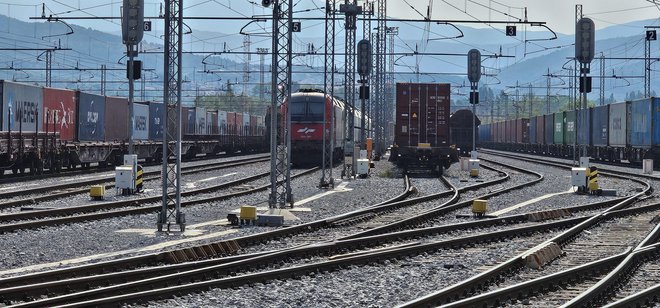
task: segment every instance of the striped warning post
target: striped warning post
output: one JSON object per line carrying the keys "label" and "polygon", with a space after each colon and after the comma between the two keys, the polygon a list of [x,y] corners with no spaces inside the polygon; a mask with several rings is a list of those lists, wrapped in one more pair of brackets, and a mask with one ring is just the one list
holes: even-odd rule
{"label": "striped warning post", "polygon": [[140,165],[137,166],[136,183],[136,192],[140,192],[142,190],[143,184],[143,167]]}
{"label": "striped warning post", "polygon": [[589,191],[596,191],[599,189],[598,178],[598,171],[597,167],[593,166],[592,165],[589,169],[589,174],[588,187]]}

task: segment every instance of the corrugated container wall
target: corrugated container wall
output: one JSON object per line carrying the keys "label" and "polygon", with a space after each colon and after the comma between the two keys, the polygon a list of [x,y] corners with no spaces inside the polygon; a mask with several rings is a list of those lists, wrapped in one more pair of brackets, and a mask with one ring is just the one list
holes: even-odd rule
{"label": "corrugated container wall", "polygon": [[149,139],[153,141],[163,141],[163,126],[165,119],[164,107],[163,103],[157,102],[149,102],[149,119],[150,117],[149,126]]}
{"label": "corrugated container wall", "polygon": [[491,123],[489,124],[484,124],[479,126],[480,135],[479,140],[482,142],[490,142],[492,141],[491,136],[491,129],[493,126],[493,124]]}
{"label": "corrugated container wall", "polygon": [[529,122],[530,120],[526,118],[516,119],[516,142],[519,143],[526,143],[524,144],[530,143],[529,138],[529,130],[530,124]]}
{"label": "corrugated container wall", "polygon": [[516,120],[515,119],[506,121],[505,136],[505,142],[508,143],[515,143],[516,141]]}
{"label": "corrugated container wall", "polygon": [[595,107],[592,112],[591,131],[591,140],[593,146],[608,146],[609,126],[609,105],[604,105]]}
{"label": "corrugated container wall", "polygon": [[85,93],[78,91],[77,94],[77,100],[78,110],[77,114],[78,120],[78,130],[77,139],[80,141],[105,141],[105,131],[104,127],[105,123],[105,97],[98,95]]}
{"label": "corrugated container wall", "polygon": [[41,132],[42,128],[41,113],[43,113],[43,90],[41,87],[12,82],[6,81],[0,81],[2,84],[1,88],[3,104],[2,107],[2,131],[10,130],[15,131],[35,132],[38,128]]}
{"label": "corrugated container wall", "polygon": [[196,111],[195,107],[182,107],[181,111],[181,115],[182,135],[195,135],[196,125],[195,123],[196,119]]}
{"label": "corrugated container wall", "polygon": [[652,97],[653,113],[653,146],[660,145],[660,98],[656,97]]}
{"label": "corrugated container wall", "polygon": [[219,134],[218,125],[218,111],[212,110],[214,111],[208,111],[207,109],[207,134],[211,135],[215,135]]}
{"label": "corrugated container wall", "polygon": [[[243,113],[242,119],[243,117],[242,133],[245,136],[249,135],[250,115],[247,113]],[[360,122],[356,122],[354,123],[359,123]],[[355,125],[358,126],[357,124]]]}
{"label": "corrugated container wall", "polygon": [[496,122],[491,124],[491,131],[490,133],[491,137],[490,141],[493,142],[498,142],[497,137],[498,139],[498,131],[499,123],[501,122]]}
{"label": "corrugated container wall", "polygon": [[544,144],[554,144],[554,114],[547,114],[549,115],[544,115]]}
{"label": "corrugated container wall", "polygon": [[573,110],[564,112],[564,135],[563,139],[565,145],[571,145],[575,144],[576,138],[576,130],[577,126],[576,119],[576,112]]}
{"label": "corrugated container wall", "polygon": [[529,143],[532,144],[538,144],[537,137],[537,131],[538,127],[537,123],[538,119],[537,117],[533,117],[529,119]]}
{"label": "corrugated container wall", "polygon": [[653,142],[652,138],[653,136],[652,130],[654,110],[655,109],[650,98],[644,98],[646,99],[635,100],[630,103],[630,116],[628,141],[631,146],[642,148],[648,148],[652,146]]}
{"label": "corrugated container wall", "polygon": [[149,115],[149,105],[144,103],[134,103],[134,116],[133,139],[136,140],[149,140],[149,124],[150,120]]}
{"label": "corrugated container wall", "polygon": [[252,115],[250,116],[249,131],[249,135],[251,135],[252,136],[257,134],[257,116]]}
{"label": "corrugated container wall", "polygon": [[428,84],[406,83],[396,83],[396,110],[395,143],[401,146],[416,146],[420,143],[428,143],[433,147],[439,147],[448,146],[449,140],[450,84]]}
{"label": "corrugated container wall", "polygon": [[128,141],[129,113],[129,106],[128,99],[124,98],[106,96],[105,101],[105,141]]}
{"label": "corrugated container wall", "polygon": [[236,122],[237,124],[236,117],[236,113],[234,112],[227,112],[227,131],[229,135],[235,135],[237,134],[236,127]]}
{"label": "corrugated container wall", "polygon": [[44,111],[42,117],[43,120],[41,125],[43,131],[54,132],[60,132],[60,139],[64,141],[72,141],[76,139],[76,92],[71,90],[43,88],[43,97]]}
{"label": "corrugated container wall", "polygon": [[626,147],[627,117],[627,102],[609,104],[609,146],[618,147]]}
{"label": "corrugated container wall", "polygon": [[546,118],[542,115],[538,115],[540,116],[534,117],[537,119],[536,126],[537,126],[536,131],[536,144],[544,144],[545,128],[544,119]]}
{"label": "corrugated container wall", "polygon": [[564,143],[564,129],[565,131],[564,123],[564,119],[565,117],[564,112],[559,112],[554,114],[554,126],[553,143],[556,144],[560,145]]}
{"label": "corrugated container wall", "polygon": [[206,108],[202,107],[196,107],[195,124],[195,134],[200,135],[206,135],[207,133],[207,128]]}
{"label": "corrugated container wall", "polygon": [[508,125],[509,120],[507,120],[503,122],[500,122],[499,129],[499,142],[502,143],[506,143],[506,129]]}
{"label": "corrugated container wall", "polygon": [[577,119],[576,117],[577,125],[577,143],[583,145],[591,145],[591,122],[592,108],[588,108],[586,109],[579,109],[577,113]]}
{"label": "corrugated container wall", "polygon": [[218,111],[218,124],[220,135],[226,135],[228,134],[227,125],[227,114],[229,114],[225,111]]}
{"label": "corrugated container wall", "polygon": [[241,113],[236,112],[235,115],[235,130],[237,135],[241,136],[245,135],[243,133],[242,127],[243,123],[243,114]]}

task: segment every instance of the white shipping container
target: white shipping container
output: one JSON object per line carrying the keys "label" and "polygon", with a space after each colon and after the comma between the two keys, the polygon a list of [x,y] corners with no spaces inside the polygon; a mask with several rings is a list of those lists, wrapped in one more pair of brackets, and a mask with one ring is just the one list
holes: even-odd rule
{"label": "white shipping container", "polygon": [[627,102],[622,103],[610,104],[609,123],[609,145],[615,147],[626,147],[627,123]]}
{"label": "white shipping container", "polygon": [[134,103],[134,116],[133,139],[136,140],[149,140],[149,128],[150,124],[149,113],[149,105],[145,104],[138,103]]}
{"label": "white shipping container", "polygon": [[200,135],[205,135],[206,133],[206,108],[202,107],[196,107],[196,123],[195,134]]}
{"label": "white shipping container", "polygon": [[227,133],[227,112],[225,111],[218,111],[218,125],[220,133],[220,135],[226,135]]}
{"label": "white shipping container", "polygon": [[251,135],[250,128],[250,115],[247,113],[243,113],[243,119],[242,117],[243,123],[241,128],[242,132],[242,135],[246,136]]}

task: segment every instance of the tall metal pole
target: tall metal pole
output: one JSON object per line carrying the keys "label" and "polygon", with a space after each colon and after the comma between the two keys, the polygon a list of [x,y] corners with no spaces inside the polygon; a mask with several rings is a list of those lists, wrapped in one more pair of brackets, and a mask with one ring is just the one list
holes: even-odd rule
{"label": "tall metal pole", "polygon": [[546,114],[550,114],[550,98],[551,80],[549,68],[547,69],[546,88]]}
{"label": "tall metal pole", "polygon": [[[276,0],[273,4],[273,31],[272,48],[273,54],[272,58],[271,109],[271,190],[269,198],[269,205],[270,209],[283,208],[288,204],[293,206],[293,198],[290,183],[290,109],[285,106],[285,100],[290,96],[291,90],[290,83],[291,79],[292,41],[292,34],[290,27],[292,19],[293,0]],[[281,137],[278,143],[278,109],[284,105],[283,115],[286,123],[281,132]]]}
{"label": "tall metal pole", "polygon": [[599,99],[599,105],[602,105],[601,106],[605,104],[605,58],[603,54],[604,53],[601,53],[600,62],[600,77],[599,82],[600,80]]}
{"label": "tall metal pole", "polygon": [[326,107],[323,110],[324,127],[323,140],[322,166],[321,177],[319,183],[319,187],[325,188],[330,186],[334,187],[334,180],[332,176],[334,148],[334,141],[335,137],[334,130],[334,70],[335,36],[335,20],[334,22],[335,12],[334,2],[326,1],[325,24],[325,39],[324,78],[324,92],[326,96],[331,102],[331,111],[328,116]]}
{"label": "tall metal pole", "polygon": [[644,67],[644,97],[647,98],[651,96],[651,89],[650,91],[651,85],[650,79],[651,73],[651,58],[650,60],[651,52],[651,42],[648,38],[644,40],[645,44],[645,50],[644,48],[645,53],[644,58],[645,56]]}
{"label": "tall metal pole", "polygon": [[375,53],[375,59],[374,92],[375,96],[374,100],[373,125],[374,129],[375,149],[376,155],[379,156],[383,154],[385,149],[385,138],[384,134],[387,128],[387,123],[385,123],[387,93],[386,82],[386,52],[387,44],[386,7],[386,0],[377,0],[377,5],[378,17],[374,43]]}
{"label": "tall metal pole", "polygon": [[[345,28],[346,32],[345,39],[345,77],[344,81],[345,89],[345,100],[348,105],[344,110],[344,114],[346,133],[346,137],[344,149],[344,163],[343,174],[348,177],[355,177],[355,163],[356,153],[354,153],[355,139],[355,103],[355,56],[356,52],[355,48],[356,42],[357,16],[362,13],[362,8],[353,0],[345,0],[343,5],[340,6],[340,10],[345,16]],[[346,157],[350,157],[351,161],[349,165],[346,161]]]}
{"label": "tall metal pole", "polygon": [[167,226],[168,232],[172,223],[171,219],[174,217],[174,223],[180,226],[180,231],[185,231],[185,216],[180,209],[181,185],[180,177],[181,171],[180,165],[181,161],[181,93],[182,71],[182,54],[183,0],[165,0],[165,33],[164,38],[165,42],[164,57],[164,113],[165,119],[163,127],[163,141],[162,184],[162,208],[159,214],[157,223],[158,231],[162,231],[163,226]]}
{"label": "tall metal pole", "polygon": [[128,100],[129,107],[128,140],[129,143],[128,148],[128,154],[134,154],[134,138],[133,134],[134,122],[134,67],[135,45],[127,44],[128,64],[129,95]]}

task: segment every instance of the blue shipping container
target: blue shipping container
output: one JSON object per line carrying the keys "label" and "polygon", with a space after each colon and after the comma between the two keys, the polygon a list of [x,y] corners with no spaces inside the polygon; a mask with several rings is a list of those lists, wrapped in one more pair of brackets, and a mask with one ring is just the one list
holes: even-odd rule
{"label": "blue shipping container", "polygon": [[652,128],[653,120],[652,122],[653,112],[655,109],[650,98],[643,99],[632,101],[630,107],[630,118],[628,122],[629,128],[627,132],[628,134],[627,138],[630,145],[634,147],[649,148],[652,144]]}
{"label": "blue shipping container", "polygon": [[544,144],[554,144],[554,114],[544,115],[544,123],[545,127],[544,129],[545,133],[545,137]]}
{"label": "blue shipping container", "polygon": [[104,141],[105,135],[104,122],[105,124],[105,97],[98,95],[85,93],[78,91],[77,93],[78,109],[77,115],[78,119],[78,126],[77,139],[80,141]]}
{"label": "blue shipping container", "polygon": [[609,105],[604,105],[602,106],[598,106],[593,108],[591,115],[591,144],[594,146],[607,146],[608,144],[609,135],[608,131],[609,127]]}
{"label": "blue shipping container", "polygon": [[529,143],[532,144],[537,144],[537,117],[531,117],[529,123]]}
{"label": "blue shipping container", "polygon": [[652,103],[653,108],[652,106],[653,117],[652,128],[653,136],[652,134],[653,140],[653,145],[660,145],[660,98],[656,97],[651,97]]}
{"label": "blue shipping container", "polygon": [[591,145],[591,118],[592,108],[585,109],[579,109],[577,113],[577,143],[581,145]]}
{"label": "blue shipping container", "polygon": [[149,105],[149,115],[150,119],[149,124],[149,139],[153,141],[163,141],[163,127],[165,119],[164,108],[163,103],[155,102],[150,102]]}

